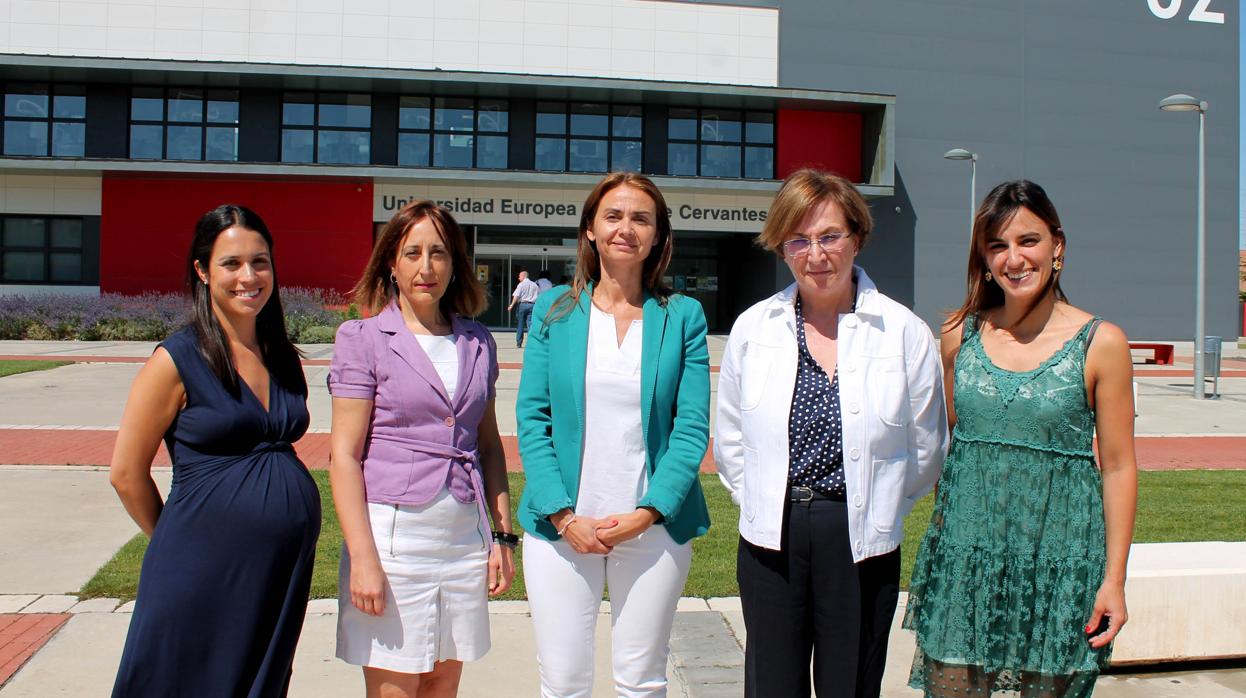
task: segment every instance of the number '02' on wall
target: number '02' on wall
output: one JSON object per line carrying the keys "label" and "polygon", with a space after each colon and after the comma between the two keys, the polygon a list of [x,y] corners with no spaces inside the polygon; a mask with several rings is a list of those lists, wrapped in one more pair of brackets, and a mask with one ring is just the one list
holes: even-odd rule
{"label": "number '02' on wall", "polygon": [[[1220,24],[1225,24],[1225,17],[1223,12],[1209,10],[1212,0],[1195,0],[1193,8],[1188,17],[1188,21]],[[1152,14],[1161,19],[1171,19],[1179,15],[1184,0],[1147,0],[1147,4]]]}

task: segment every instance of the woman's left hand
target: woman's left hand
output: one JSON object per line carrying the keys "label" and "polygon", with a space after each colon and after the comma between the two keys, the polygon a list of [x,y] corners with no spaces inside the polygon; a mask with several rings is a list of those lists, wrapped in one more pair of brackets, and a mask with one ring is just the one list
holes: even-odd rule
{"label": "woman's left hand", "polygon": [[617,521],[617,525],[607,528],[601,528],[597,530],[597,538],[605,546],[612,547],[620,543],[634,538],[642,534],[657,521],[657,513],[647,508],[640,508],[630,513],[607,516],[605,520]]}
{"label": "woman's left hand", "polygon": [[487,579],[488,583],[488,592],[491,597],[503,594],[511,587],[515,572],[513,552],[509,547],[494,542],[489,553]]}
{"label": "woman's left hand", "polygon": [[[1084,630],[1091,647],[1097,649],[1105,647],[1114,639],[1128,619],[1123,583],[1105,580],[1098,591],[1091,617]],[[1096,635],[1091,635],[1106,616],[1108,622],[1107,629]]]}

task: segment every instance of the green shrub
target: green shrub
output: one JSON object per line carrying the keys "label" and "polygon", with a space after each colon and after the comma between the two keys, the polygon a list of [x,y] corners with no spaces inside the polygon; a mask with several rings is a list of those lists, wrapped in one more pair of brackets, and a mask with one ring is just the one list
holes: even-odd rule
{"label": "green shrub", "polygon": [[331,344],[334,340],[337,328],[336,326],[320,325],[314,325],[303,329],[296,341],[303,344]]}

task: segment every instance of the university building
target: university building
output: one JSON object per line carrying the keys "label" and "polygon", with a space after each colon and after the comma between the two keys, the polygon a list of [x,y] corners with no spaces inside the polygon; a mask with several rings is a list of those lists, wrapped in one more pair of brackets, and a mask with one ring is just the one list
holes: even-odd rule
{"label": "university building", "polygon": [[854,181],[870,201],[878,226],[860,261],[884,290],[934,323],[962,294],[970,210],[970,164],[945,160],[942,153],[960,147],[976,153],[977,199],[1001,180],[1025,176],[1046,186],[1061,211],[1070,242],[1066,287],[1073,299],[1143,337],[1180,338],[1192,333],[1195,119],[1158,111],[1158,100],[1177,91],[1208,100],[1208,331],[1236,333],[1237,155],[1237,4],[1172,0],[1116,0],[1093,3],[853,3],[794,0],[721,2],[626,0],[143,0],[12,0],[0,14],[0,80],[5,96],[0,151],[0,293],[131,293],[180,289],[186,247],[196,217],[221,202],[255,207],[273,229],[281,284],[348,289],[362,269],[377,230],[404,202],[422,197],[440,202],[465,226],[478,274],[490,291],[486,323],[501,328],[513,323],[505,309],[517,270],[548,270],[555,281],[574,272],[574,240],[583,199],[603,172],[626,169],[651,175],[667,197],[678,243],[668,282],[703,302],[712,330],[726,331],[738,312],[791,279],[779,260],[753,245],[780,179],[802,165],[830,168]]}

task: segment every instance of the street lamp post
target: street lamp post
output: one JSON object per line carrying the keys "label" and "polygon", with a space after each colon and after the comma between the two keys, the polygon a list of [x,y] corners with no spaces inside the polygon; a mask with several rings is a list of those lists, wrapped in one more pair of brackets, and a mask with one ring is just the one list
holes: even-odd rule
{"label": "street lamp post", "polygon": [[1194,399],[1205,399],[1205,367],[1204,362],[1205,324],[1205,115],[1209,104],[1186,94],[1174,94],[1162,100],[1158,105],[1161,110],[1173,112],[1197,111],[1199,115],[1198,144],[1197,209],[1196,244],[1196,290],[1194,364]]}
{"label": "street lamp post", "polygon": [[972,242],[972,234],[974,215],[977,204],[976,199],[976,166],[977,156],[976,154],[962,148],[956,148],[946,152],[943,157],[950,160],[969,160],[971,164],[970,206],[969,210],[970,220],[970,234]]}

